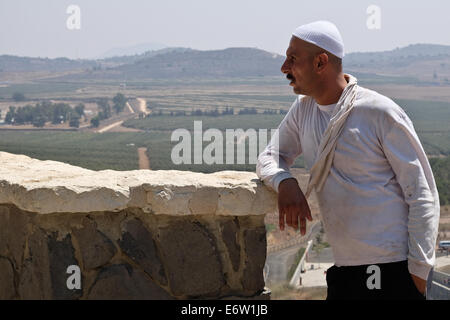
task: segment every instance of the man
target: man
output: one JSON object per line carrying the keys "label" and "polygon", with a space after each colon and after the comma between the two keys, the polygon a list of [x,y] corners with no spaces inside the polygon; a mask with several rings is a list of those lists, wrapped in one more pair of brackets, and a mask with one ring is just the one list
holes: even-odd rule
{"label": "man", "polygon": [[[306,199],[312,190],[316,191],[324,227],[335,258],[335,265],[327,270],[328,299],[424,299],[427,279],[434,263],[439,214],[438,194],[432,172],[425,153],[409,118],[401,108],[387,97],[357,85],[356,77],[342,73],[342,59],[344,55],[344,48],[341,36],[335,25],[324,20],[297,27],[293,34],[281,70],[286,75],[295,93],[300,94],[279,126],[278,133],[259,156],[256,170],[259,177],[278,193],[279,221],[280,229],[284,231],[285,223],[305,235],[307,219],[312,220],[310,210]],[[300,154],[304,156],[305,162],[311,174],[306,197],[290,173],[289,168]]]}

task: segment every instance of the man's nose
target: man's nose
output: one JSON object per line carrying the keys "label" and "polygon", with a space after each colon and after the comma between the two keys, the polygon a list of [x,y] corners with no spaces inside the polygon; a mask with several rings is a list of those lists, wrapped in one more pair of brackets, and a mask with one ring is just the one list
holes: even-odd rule
{"label": "man's nose", "polygon": [[289,73],[289,66],[288,68],[287,58],[281,67],[281,72],[285,74]]}

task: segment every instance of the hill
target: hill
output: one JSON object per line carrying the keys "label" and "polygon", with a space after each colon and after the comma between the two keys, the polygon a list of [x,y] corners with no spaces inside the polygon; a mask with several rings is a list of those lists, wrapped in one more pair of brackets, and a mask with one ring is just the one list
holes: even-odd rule
{"label": "hill", "polygon": [[[419,83],[432,85],[441,84],[449,85],[450,75],[450,46],[429,44],[416,44],[388,51],[363,53],[359,52],[347,54],[344,58],[343,62],[345,70],[351,71],[356,74],[361,73],[360,78],[366,78],[370,74],[375,81],[392,80],[396,80],[400,83]],[[393,76],[394,79],[385,79]],[[376,79],[375,74],[379,78]]]}
{"label": "hill", "polygon": [[95,79],[125,79],[123,80],[151,79],[207,78],[251,77],[280,76],[280,67],[284,60],[283,56],[271,53],[255,48],[230,48],[222,50],[201,51],[197,50],[177,48],[177,50],[163,49],[153,53],[148,53],[135,57],[119,57],[105,60],[104,63],[113,62],[122,62],[120,65],[82,73],[68,75],[59,79],[70,80]]}
{"label": "hill", "polygon": [[[174,79],[205,78],[247,78],[273,76],[281,77],[280,68],[284,60],[284,56],[272,53],[255,48],[230,48],[222,50],[212,50],[204,51],[185,48],[165,48],[135,55],[119,56],[95,60],[72,60],[65,58],[54,59],[21,57],[4,55],[0,57],[0,80],[9,80],[7,73],[31,72],[40,71],[55,72],[76,71],[66,75],[55,74],[53,79],[59,81],[85,81],[92,80],[123,81],[150,79],[162,79],[169,80]],[[345,56],[343,62],[345,71],[353,74],[366,84],[371,83],[422,85],[450,85],[450,46],[427,44],[417,44],[388,51],[374,52],[360,52],[350,53]]]}
{"label": "hill", "polygon": [[8,55],[0,55],[0,74],[3,72],[33,72],[42,71],[59,72],[75,70],[80,70],[93,67],[99,64],[94,60],[73,60],[66,58],[57,58],[53,59],[45,58],[23,57]]}

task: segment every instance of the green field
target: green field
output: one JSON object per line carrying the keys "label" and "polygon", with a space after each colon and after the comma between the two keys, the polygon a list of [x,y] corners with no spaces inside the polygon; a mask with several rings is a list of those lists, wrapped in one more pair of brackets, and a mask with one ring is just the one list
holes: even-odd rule
{"label": "green field", "polygon": [[23,154],[38,159],[59,161],[94,170],[112,169],[117,170],[129,170],[138,169],[138,157],[136,147],[127,146],[127,144],[134,143],[145,140],[142,134],[118,133],[106,133],[102,134],[75,132],[44,132],[22,131],[18,132],[6,131],[0,131],[0,150],[3,151],[18,154]]}
{"label": "green field", "polygon": [[[179,142],[171,142],[171,131],[132,132],[124,133],[104,133],[62,132],[0,131],[0,151],[26,155],[38,159],[59,161],[93,170],[111,169],[116,170],[139,170],[137,148],[146,146],[152,170],[166,170],[171,169],[201,172],[212,172],[224,170],[238,170],[255,171],[255,164],[249,164],[247,153],[246,164],[241,165],[235,164],[210,165],[206,164],[188,164],[174,165],[171,160],[171,149]],[[194,141],[191,136],[191,159],[194,159],[193,154]],[[295,165],[301,167],[303,163],[300,158]],[[203,142],[203,148],[210,143]],[[235,159],[238,154],[235,150]]]}
{"label": "green field", "polygon": [[[238,170],[255,171],[255,164],[238,165],[234,164],[190,164],[174,165],[171,159],[172,148],[179,142],[171,142],[171,135],[174,129],[184,128],[192,132],[195,120],[202,120],[203,131],[212,128],[217,128],[224,134],[225,129],[269,129],[276,128],[284,115],[230,115],[213,117],[209,116],[196,117],[188,116],[179,117],[175,116],[155,116],[146,119],[126,121],[125,125],[143,130],[143,132],[105,133],[25,131],[0,131],[0,151],[18,154],[24,154],[37,159],[62,161],[74,165],[94,170],[112,169],[117,170],[138,170],[138,159],[137,148],[146,147],[152,170],[164,170],[171,169],[201,172],[213,172],[223,170]],[[396,100],[398,104],[403,107],[412,120],[427,154],[438,156],[450,156],[450,105],[446,103],[421,101]],[[448,203],[450,199],[448,168],[449,157],[442,159],[434,158],[430,160],[435,174],[441,198],[441,203]],[[303,160],[301,156],[295,163],[293,167],[303,167]],[[210,143],[203,141],[203,150]],[[193,153],[193,134],[191,138],[192,151]],[[246,158],[248,164],[248,154]]]}
{"label": "green field", "polygon": [[122,125],[143,130],[167,130],[172,131],[179,128],[184,128],[191,131],[194,129],[194,121],[202,121],[202,126],[204,130],[211,128],[215,128],[221,130],[241,128],[245,130],[250,128],[259,129],[276,129],[285,115],[269,115],[260,114],[256,115],[227,115],[214,117],[210,116],[202,116],[198,117],[190,116],[157,116],[139,120],[128,120]]}

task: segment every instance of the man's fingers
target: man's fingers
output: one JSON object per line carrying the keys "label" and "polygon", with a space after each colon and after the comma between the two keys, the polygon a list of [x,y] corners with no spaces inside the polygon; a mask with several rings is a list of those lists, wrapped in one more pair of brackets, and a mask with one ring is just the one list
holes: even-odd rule
{"label": "man's fingers", "polygon": [[304,218],[300,218],[300,229],[301,235],[305,235],[306,233],[306,219]]}
{"label": "man's fingers", "polygon": [[292,227],[292,211],[290,207],[289,206],[286,210],[286,224],[291,227]]}
{"label": "man's fingers", "polygon": [[299,218],[299,212],[297,208],[295,208],[292,213],[292,224],[294,225],[292,225],[295,230],[298,230],[299,222],[298,224]]}
{"label": "man's fingers", "polygon": [[308,206],[307,207],[307,215],[306,216],[309,221],[312,221],[313,219],[311,213],[311,212]]}
{"label": "man's fingers", "polygon": [[310,221],[312,221],[313,220],[309,206],[307,202],[302,204],[302,213],[301,217],[308,219]]}

